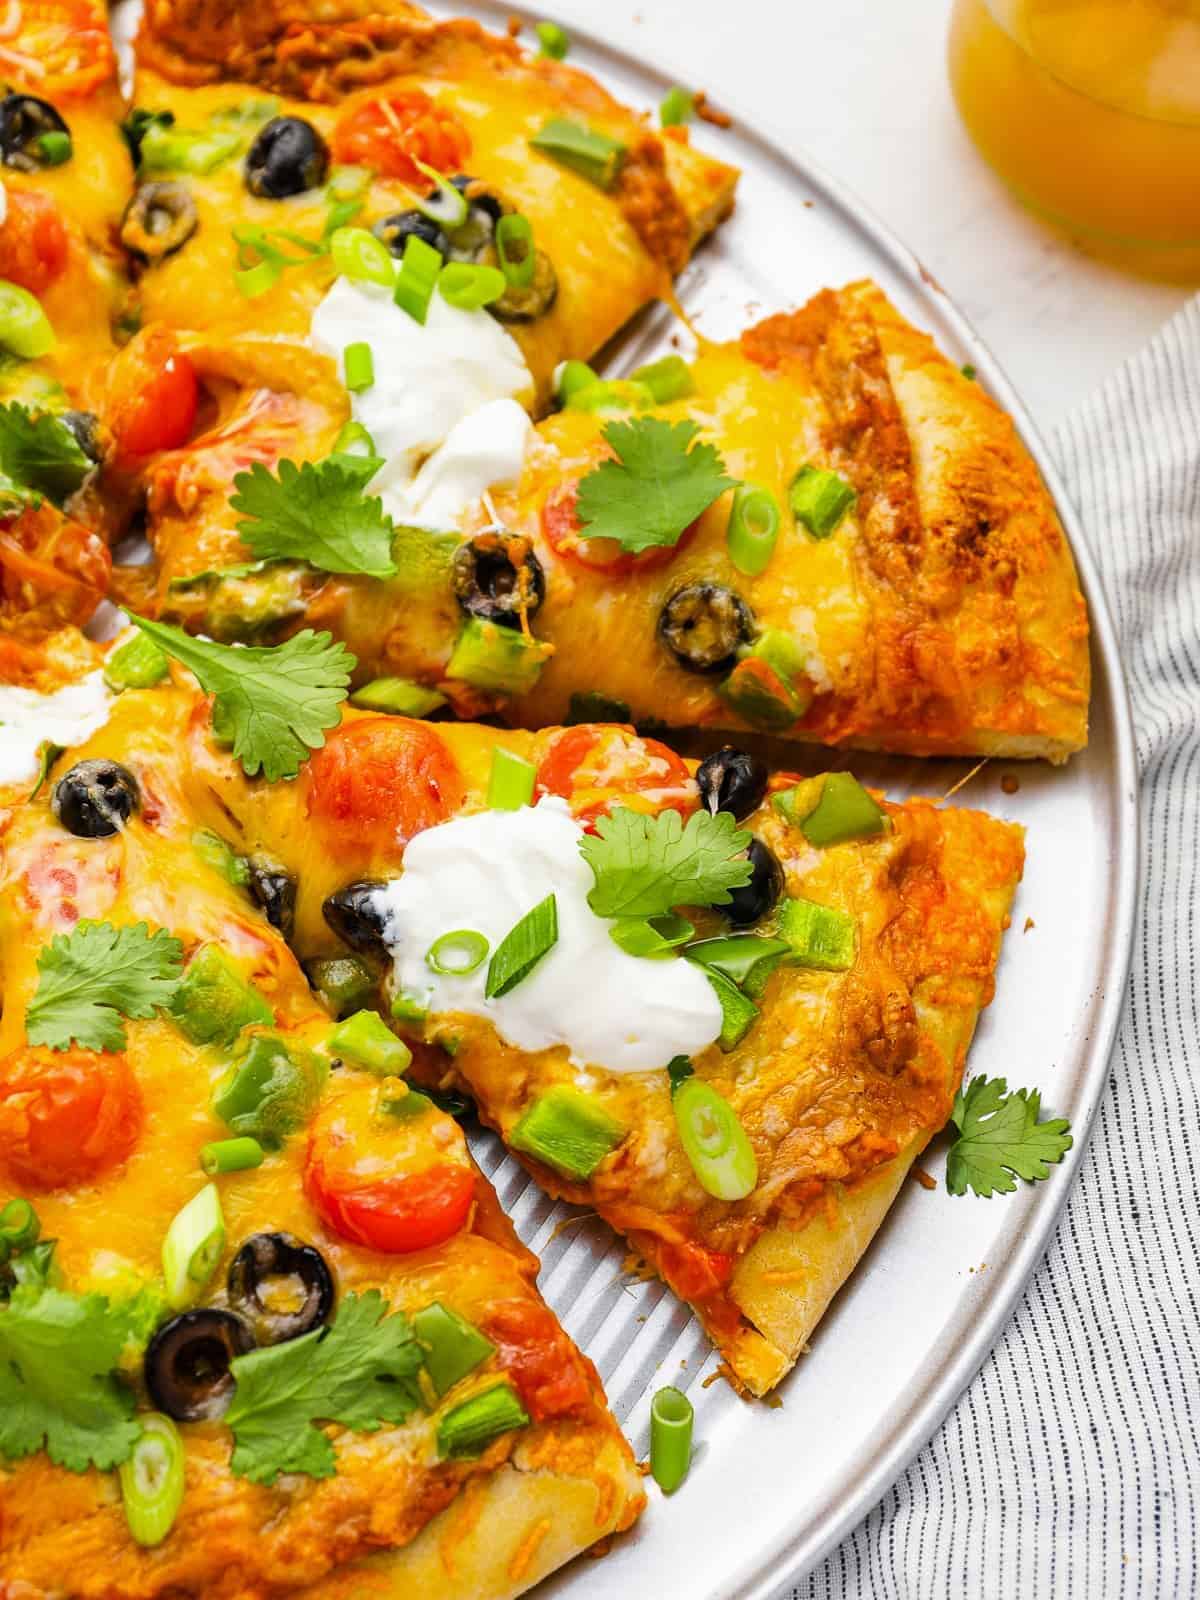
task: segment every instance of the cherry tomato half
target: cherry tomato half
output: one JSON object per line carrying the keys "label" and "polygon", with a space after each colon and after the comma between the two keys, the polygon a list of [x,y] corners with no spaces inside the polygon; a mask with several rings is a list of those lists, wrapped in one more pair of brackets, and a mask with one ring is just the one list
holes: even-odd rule
{"label": "cherry tomato half", "polygon": [[368,1082],[352,1083],[323,1105],[312,1126],[305,1166],[305,1191],[325,1226],[344,1239],[389,1254],[407,1253],[433,1247],[457,1233],[469,1218],[476,1182],[461,1129],[452,1119],[434,1108],[402,1118],[377,1110],[378,1085]]}
{"label": "cherry tomato half", "polygon": [[59,1052],[42,1046],[17,1049],[0,1062],[0,1163],[18,1184],[34,1190],[48,1190],[86,1183],[127,1158],[134,1149],[142,1128],[143,1110],[140,1090],[125,1056],[75,1049]]}
{"label": "cherry tomato half", "polygon": [[615,577],[654,570],[667,564],[692,541],[698,526],[698,521],[688,525],[674,545],[654,548],[633,554],[623,551],[617,541],[605,538],[588,538],[583,533],[577,510],[578,480],[561,484],[551,493],[542,507],[541,519],[544,535],[555,553],[590,570],[607,573]]}
{"label": "cherry tomato half", "polygon": [[682,758],[658,740],[643,738],[628,728],[582,725],[555,733],[537,770],[538,791],[568,798],[573,814],[587,825],[616,805],[651,814],[672,809],[687,817],[697,806],[699,791]]}
{"label": "cherry tomato half", "polygon": [[174,335],[163,327],[152,327],[128,345],[114,363],[109,385],[111,394],[109,420],[116,442],[119,463],[127,467],[156,452],[178,448],[187,440],[195,424],[200,391],[194,367],[186,355],[179,350]]}
{"label": "cherry tomato half", "polygon": [[336,162],[370,167],[385,177],[395,178],[409,185],[428,182],[416,164],[417,160],[443,174],[457,174],[471,150],[470,136],[457,118],[422,91],[414,88],[360,102],[345,111],[334,130],[332,148]]}
{"label": "cherry tomato half", "polygon": [[107,82],[116,83],[117,66],[104,5],[97,0],[24,0],[17,15],[20,32],[20,53],[38,64],[39,75],[35,83],[20,86],[51,100],[86,97]]}
{"label": "cherry tomato half", "polygon": [[418,833],[448,819],[460,809],[465,791],[461,773],[448,747],[433,729],[421,722],[392,716],[375,716],[347,721],[334,730],[308,765],[310,815],[331,827],[339,842],[394,853]]}
{"label": "cherry tomato half", "polygon": [[49,196],[37,192],[12,189],[8,193],[6,218],[0,229],[0,278],[16,284],[38,297],[60,277],[66,266],[69,252],[69,236],[56,202]]}

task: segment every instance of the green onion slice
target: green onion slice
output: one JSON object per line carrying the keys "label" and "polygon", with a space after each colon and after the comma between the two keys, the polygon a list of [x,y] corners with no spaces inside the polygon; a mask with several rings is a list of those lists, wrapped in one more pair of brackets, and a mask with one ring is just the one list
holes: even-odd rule
{"label": "green onion slice", "polygon": [[335,442],[331,454],[356,456],[365,459],[376,459],[375,441],[369,431],[360,423],[350,419],[343,426]]}
{"label": "green onion slice", "polygon": [[694,1411],[690,1402],[680,1390],[671,1385],[657,1390],[651,1404],[651,1473],[664,1493],[670,1494],[680,1487],[687,1475],[690,1465],[693,1433]]}
{"label": "green onion slice", "polygon": [[56,339],[50,323],[39,301],[27,289],[6,280],[0,280],[0,346],[23,359],[35,359],[46,354],[55,347]]}
{"label": "green onion slice", "polygon": [[660,103],[659,112],[661,126],[665,127],[682,125],[693,119],[695,112],[695,96],[689,91],[679,86],[673,86]]}
{"label": "green onion slice", "polygon": [[556,61],[562,61],[568,53],[570,45],[569,38],[561,26],[554,22],[546,20],[536,23],[535,31],[540,46],[539,55]]}
{"label": "green onion slice", "polygon": [[844,516],[857,499],[856,491],[847,481],[834,472],[805,465],[800,470],[790,486],[790,503],[793,514],[815,539],[826,539],[833,533]]}
{"label": "green onion slice", "polygon": [[696,391],[691,366],[678,354],[670,354],[656,361],[639,367],[631,375],[631,379],[645,384],[653,396],[655,404],[662,405],[691,395]]}
{"label": "green onion slice", "polygon": [[693,937],[695,930],[691,923],[674,912],[648,918],[621,918],[610,924],[609,933],[614,943],[628,954],[637,957],[655,959],[667,957]]}
{"label": "green onion slice", "polygon": [[411,1066],[412,1053],[409,1047],[393,1033],[381,1017],[373,1011],[362,1009],[338,1024],[331,1032],[328,1041],[328,1050],[334,1057],[343,1057],[379,1075],[400,1076]]}
{"label": "green onion slice", "polygon": [[433,168],[416,158],[413,162],[419,170],[434,186],[434,192],[426,197],[414,197],[414,208],[452,234],[467,221],[470,201],[467,195]]}
{"label": "green onion slice", "polygon": [[554,375],[554,385],[556,397],[561,405],[567,406],[574,394],[600,381],[597,374],[587,363],[580,360],[571,359],[561,363]]}
{"label": "green onion slice", "polygon": [[118,692],[125,689],[151,687],[169,675],[168,658],[158,645],[146,634],[138,633],[121,644],[107,659],[104,668],[104,680],[111,689]]}
{"label": "green onion slice", "polygon": [[512,1387],[507,1382],[498,1384],[471,1397],[453,1408],[443,1416],[438,1426],[437,1437],[439,1456],[444,1459],[478,1456],[494,1439],[505,1433],[528,1425],[530,1419]]}
{"label": "green onion slice", "polygon": [[726,536],[731,562],[738,571],[750,576],[759,576],[770,562],[779,535],[781,516],[777,500],[766,488],[750,484],[740,484],[733,494]]}
{"label": "green onion slice", "polygon": [[508,1137],[512,1147],[532,1156],[570,1178],[585,1180],[591,1176],[603,1160],[625,1137],[627,1129],[609,1114],[594,1097],[567,1085],[557,1085],[539,1097],[523,1114]]}
{"label": "green onion slice", "polygon": [[141,1433],[128,1459],[118,1467],[118,1474],[126,1518],[130,1533],[139,1546],[150,1547],[160,1544],[168,1535],[178,1515],[185,1491],[185,1451],[181,1437],[173,1421],[161,1413],[152,1412],[140,1415]]}
{"label": "green onion slice", "polygon": [[673,1058],[667,1065],[667,1070],[672,1098],[683,1083],[694,1075],[694,1069],[689,1057],[680,1055]]}
{"label": "green onion slice", "polygon": [[485,991],[488,999],[502,997],[523,981],[556,943],[558,938],[556,894],[551,893],[517,922],[497,947],[489,963]]}
{"label": "green onion slice", "polygon": [[[500,267],[509,286],[520,288],[526,287],[533,281],[536,263],[532,225],[526,217],[519,213],[509,213],[499,218],[494,231],[494,242]],[[581,366],[585,363],[574,363]]]}
{"label": "green onion slice", "polygon": [[758,1179],[757,1161],[744,1129],[729,1102],[709,1084],[691,1076],[676,1089],[672,1102],[680,1138],[699,1183],[706,1193],[725,1201],[742,1200],[753,1191]]}
{"label": "green onion slice", "polygon": [[507,289],[505,274],[496,267],[460,262],[449,262],[442,268],[438,280],[438,289],[442,296],[450,305],[462,310],[479,310],[501,298]]}
{"label": "green onion slice", "polygon": [[265,1151],[257,1139],[247,1136],[211,1142],[202,1147],[200,1155],[200,1165],[205,1174],[211,1177],[228,1173],[253,1169],[259,1167],[265,1159]]}
{"label": "green onion slice", "polygon": [[426,1369],[438,1395],[442,1395],[494,1353],[495,1346],[471,1323],[440,1302],[435,1302],[412,1315],[412,1327],[417,1341],[424,1348]]}
{"label": "green onion slice", "polygon": [[234,271],[235,288],[247,299],[257,298],[271,289],[282,275],[283,264],[277,260],[265,259],[256,265]]}
{"label": "green onion slice", "polygon": [[355,341],[345,347],[343,358],[346,388],[352,393],[361,393],[371,388],[374,383],[373,353],[370,345],[363,341]]}
{"label": "green onion slice", "polygon": [[492,809],[517,810],[532,803],[535,787],[537,770],[534,764],[506,748],[498,746],[493,751],[486,804]]}
{"label": "green onion slice", "polygon": [[445,933],[432,943],[425,955],[426,963],[436,974],[450,976],[465,976],[477,970],[489,953],[490,945],[487,938],[476,930],[460,929]]}
{"label": "green onion slice", "polygon": [[623,415],[632,410],[645,410],[655,405],[654,396],[646,385],[633,379],[596,380],[573,390],[566,404],[568,408],[598,415]]}
{"label": "green onion slice", "polygon": [[40,1233],[40,1221],[33,1205],[28,1199],[19,1197],[11,1200],[0,1211],[0,1255],[25,1249],[36,1243]]}
{"label": "green onion slice", "polygon": [[411,233],[406,241],[400,270],[396,277],[393,295],[394,301],[421,325],[425,324],[429,305],[443,262],[441,254],[426,241]]}
{"label": "green onion slice", "polygon": [[215,1270],[225,1244],[225,1225],[218,1191],[214,1183],[209,1183],[175,1216],[165,1235],[162,1248],[162,1262],[168,1303],[174,1311],[183,1310],[197,1299]]}
{"label": "green onion slice", "polygon": [[530,140],[530,144],[537,150],[576,172],[602,189],[609,190],[615,188],[626,154],[626,147],[621,141],[590,127],[562,118],[552,118]]}
{"label": "green onion slice", "polygon": [[392,287],[396,269],[394,259],[380,240],[367,229],[358,227],[339,227],[329,237],[329,247],[334,267],[338,274],[354,281],[374,282],[382,286]]}

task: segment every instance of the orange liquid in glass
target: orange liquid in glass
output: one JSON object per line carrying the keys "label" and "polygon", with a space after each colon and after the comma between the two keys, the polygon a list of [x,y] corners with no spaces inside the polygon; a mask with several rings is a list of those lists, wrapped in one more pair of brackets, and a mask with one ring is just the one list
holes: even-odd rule
{"label": "orange liquid in glass", "polygon": [[949,39],[950,78],[961,114],[980,149],[1003,178],[1032,207],[1081,234],[1102,253],[1150,274],[1200,280],[1200,0],[956,0]]}

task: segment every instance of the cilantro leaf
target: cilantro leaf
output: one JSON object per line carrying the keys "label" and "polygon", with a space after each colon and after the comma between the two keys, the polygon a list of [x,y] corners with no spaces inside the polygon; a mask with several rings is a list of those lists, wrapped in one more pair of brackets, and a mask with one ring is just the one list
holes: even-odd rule
{"label": "cilantro leaf", "polygon": [[367,498],[363,493],[364,473],[347,464],[348,458],[329,458],[318,465],[282,460],[274,476],[260,462],[235,477],[231,507],[245,515],[238,525],[239,535],[259,559],[299,558],[324,571],[384,578],[398,572],[391,553],[393,526],[378,498]]}
{"label": "cilantro leaf", "polygon": [[723,905],[730,900],[729,890],[749,883],[752,867],[743,854],[751,842],[751,834],[737,828],[730,813],[697,811],[684,827],[679,812],[670,810],[651,816],[620,807],[596,822],[597,834],[581,837],[580,850],[596,878],[587,899],[595,914],[608,917],[651,917],[665,914],[680,905]]}
{"label": "cilantro leaf", "polygon": [[0,404],[0,491],[24,501],[34,500],[44,496],[60,504],[78,489],[93,466],[69,427],[57,417],[48,413],[34,414],[16,402]]}
{"label": "cilantro leaf", "polygon": [[580,481],[577,504],[578,514],[584,536],[611,539],[632,554],[654,547],[673,546],[686,528],[735,481],[726,475],[723,461],[711,443],[693,444],[700,428],[693,421],[670,423],[660,418],[643,417],[607,424],[602,433],[618,459],[604,461]]}
{"label": "cilantro leaf", "polygon": [[54,1288],[15,1290],[6,1309],[0,1311],[0,1453],[13,1460],[45,1448],[54,1463],[76,1473],[93,1466],[107,1470],[128,1459],[141,1428],[133,1418],[134,1396],[112,1376],[127,1338],[127,1319],[113,1312],[104,1296],[93,1294],[81,1296]]}
{"label": "cilantro leaf", "polygon": [[246,773],[253,778],[261,770],[269,782],[295,777],[311,750],[323,746],[325,730],[337,724],[356,658],[328,634],[305,629],[277,647],[226,646],[195,638],[176,627],[131,615],[131,620],[168,654],[192,671],[203,689],[214,695],[213,723],[220,737],[228,738]]}
{"label": "cilantro leaf", "polygon": [[302,1472],[314,1477],[331,1477],[336,1470],[334,1446],[316,1424],[328,1421],[371,1433],[385,1425],[402,1423],[422,1402],[416,1375],[424,1356],[403,1313],[386,1314],[388,1308],[377,1290],[346,1296],[332,1325],[288,1342],[256,1350],[234,1360],[231,1369],[237,1384],[234,1399],[224,1419],[236,1437],[231,1466],[237,1475],[271,1485],[281,1472]]}
{"label": "cilantro leaf", "polygon": [[151,935],[145,923],[116,927],[109,923],[83,920],[68,934],[57,935],[38,957],[39,984],[25,1016],[29,1042],[63,1051],[73,1043],[97,1051],[123,1049],[127,1040],[121,1017],[147,1018],[172,1001],[182,970],[182,944],[161,927]]}
{"label": "cilantro leaf", "polygon": [[1039,1121],[1040,1091],[1018,1090],[1008,1093],[1005,1079],[978,1077],[957,1092],[950,1118],[960,1134],[947,1155],[947,1188],[953,1196],[965,1193],[968,1186],[982,1198],[1015,1190],[1017,1176],[1030,1182],[1046,1179],[1049,1165],[1058,1163],[1073,1143],[1066,1118]]}

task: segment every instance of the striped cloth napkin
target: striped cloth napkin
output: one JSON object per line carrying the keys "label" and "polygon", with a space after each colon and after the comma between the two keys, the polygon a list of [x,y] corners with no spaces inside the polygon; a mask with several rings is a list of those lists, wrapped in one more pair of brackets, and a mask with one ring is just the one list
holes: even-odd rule
{"label": "striped cloth napkin", "polygon": [[1052,445],[1093,546],[1119,636],[1132,699],[1141,779],[1143,900],[1127,1005],[1091,1144],[1055,1237],[1005,1333],[946,1422],[882,1502],[827,1560],[788,1592],[794,1600],[1056,1600],[1060,1597],[1183,1600],[1200,1595],[1200,299],[1192,302],[1055,435]]}

